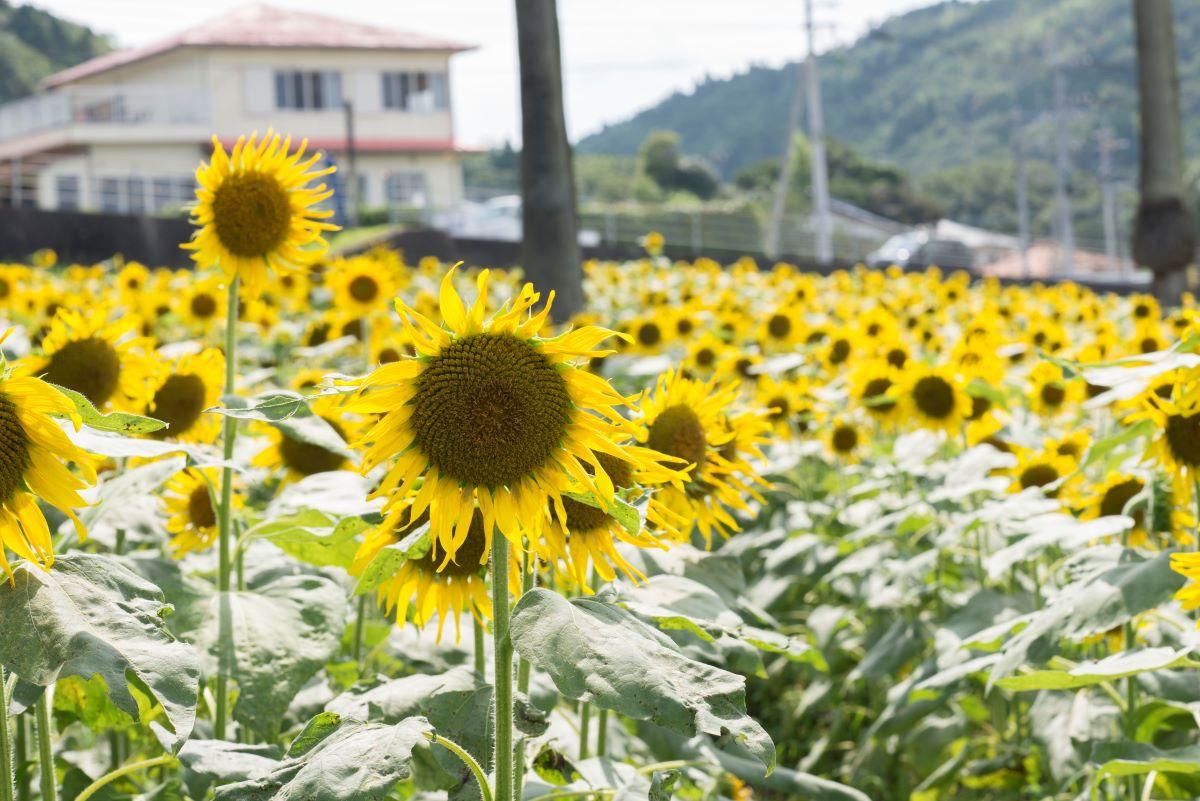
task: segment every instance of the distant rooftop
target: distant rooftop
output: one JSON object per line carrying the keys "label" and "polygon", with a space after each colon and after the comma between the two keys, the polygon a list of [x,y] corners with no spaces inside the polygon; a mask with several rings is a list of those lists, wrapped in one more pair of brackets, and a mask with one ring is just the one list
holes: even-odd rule
{"label": "distant rooftop", "polygon": [[256,4],[242,7],[149,45],[105,54],[49,76],[41,82],[44,87],[51,88],[156,56],[183,47],[310,48],[433,51],[462,51],[472,49],[474,45],[424,36],[419,34],[348,21],[325,15],[282,9],[265,4]]}

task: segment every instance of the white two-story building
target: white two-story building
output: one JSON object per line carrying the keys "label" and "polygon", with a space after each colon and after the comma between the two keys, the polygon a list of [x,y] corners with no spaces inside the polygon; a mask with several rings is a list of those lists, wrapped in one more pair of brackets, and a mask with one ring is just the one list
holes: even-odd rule
{"label": "white two-story building", "polygon": [[36,96],[0,106],[0,204],[140,214],[168,213],[193,199],[194,170],[209,154],[214,133],[229,146],[242,134],[274,128],[327,153],[345,176],[349,140],[354,145],[360,207],[448,208],[462,200],[462,172],[450,106],[448,71],[451,57],[468,45],[316,15],[254,4],[148,46],[110,53],[48,77]]}

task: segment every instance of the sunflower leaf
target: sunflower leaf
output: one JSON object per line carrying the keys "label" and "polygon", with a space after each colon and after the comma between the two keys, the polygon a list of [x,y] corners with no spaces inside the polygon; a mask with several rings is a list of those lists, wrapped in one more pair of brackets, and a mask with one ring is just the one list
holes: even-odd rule
{"label": "sunflower leaf", "polygon": [[1101,660],[1082,663],[1068,670],[1038,670],[1019,675],[1007,677],[998,681],[997,685],[1005,689],[1016,691],[1058,690],[1073,689],[1120,679],[1146,672],[1183,667],[1200,667],[1200,663],[1190,659],[1190,649],[1175,649],[1168,646],[1122,652]]}
{"label": "sunflower leaf", "polygon": [[309,565],[348,568],[351,564],[358,545],[356,537],[371,524],[360,516],[349,516],[335,522],[334,518],[318,510],[307,509],[281,517],[261,522],[248,529],[242,536],[245,543],[253,539],[266,539],[297,560]]}
{"label": "sunflower leaf", "polygon": [[597,706],[637,719],[647,720],[688,735],[709,734],[725,746],[750,756],[770,772],[775,766],[775,747],[766,731],[745,713],[745,678],[684,656],[666,636],[618,606],[584,598],[569,600],[541,588],[525,593],[513,610],[510,633],[516,651],[549,677],[567,698],[592,700]]}
{"label": "sunflower leaf", "polygon": [[[239,689],[234,713],[237,720],[256,731],[271,732],[279,723],[296,693],[337,652],[348,611],[345,595],[338,583],[324,576],[308,574],[273,576],[260,583],[252,582],[247,590],[215,594],[209,599],[206,617],[196,636],[197,644],[203,648],[210,674],[223,662]],[[222,615],[231,637],[222,642]]]}
{"label": "sunflower leaf", "polygon": [[59,557],[48,573],[23,562],[15,568],[12,582],[0,583],[0,662],[28,683],[47,687],[64,676],[101,677],[115,706],[136,720],[141,715],[134,691],[146,692],[162,706],[170,733],[157,723],[150,724],[167,749],[175,752],[188,737],[194,725],[200,672],[197,653],[190,645],[176,640],[168,631],[163,618],[172,611],[159,589],[111,557],[87,554],[70,554]]}
{"label": "sunflower leaf", "polygon": [[354,589],[354,595],[363,595],[377,590],[383,582],[394,576],[404,562],[425,556],[430,551],[429,523],[426,522],[411,532],[398,542],[385,546],[371,559],[363,570]]}
{"label": "sunflower leaf", "polygon": [[303,411],[308,412],[308,402],[320,395],[308,396],[286,390],[277,390],[249,399],[227,394],[220,399],[223,405],[204,410],[208,412],[239,419],[249,419],[267,422],[276,422],[288,419]]}
{"label": "sunflower leaf", "polygon": [[638,535],[643,529],[645,504],[635,505],[629,503],[618,497],[614,497],[613,505],[608,506],[591,492],[583,493],[563,492],[563,496],[592,507],[603,511],[615,520],[632,536]]}
{"label": "sunflower leaf", "polygon": [[74,404],[77,412],[84,423],[95,430],[130,435],[147,434],[167,428],[167,423],[151,417],[122,412],[102,413],[81,393],[55,384],[50,385],[68,397]]}
{"label": "sunflower leaf", "polygon": [[1098,783],[1108,776],[1116,777],[1146,774],[1150,772],[1200,774],[1200,746],[1188,745],[1171,749],[1162,749],[1146,743],[1134,742],[1099,742],[1094,744],[1089,761],[1098,766],[1094,781]]}
{"label": "sunflower leaf", "polygon": [[216,801],[269,801],[273,799],[303,799],[307,801],[369,801],[383,799],[396,784],[410,777],[416,752],[425,748],[425,734],[433,729],[424,718],[410,718],[393,725],[347,721],[304,754],[282,760],[270,771],[249,780],[217,787],[215,795]]}

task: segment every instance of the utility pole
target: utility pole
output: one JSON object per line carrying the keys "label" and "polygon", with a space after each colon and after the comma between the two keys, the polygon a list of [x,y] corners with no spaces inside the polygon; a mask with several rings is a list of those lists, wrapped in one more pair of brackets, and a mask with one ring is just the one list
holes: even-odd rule
{"label": "utility pole", "polygon": [[833,259],[832,226],[824,132],[823,111],[815,48],[815,23],[813,11],[813,0],[805,0],[806,30],[808,52],[805,62],[805,71],[807,90],[809,135],[811,150],[812,166],[811,170],[814,201],[816,260],[823,265],[831,264]]}
{"label": "utility pole", "polygon": [[1054,89],[1054,113],[1056,132],[1056,182],[1055,195],[1058,236],[1061,251],[1059,269],[1065,276],[1071,276],[1074,270],[1073,259],[1075,248],[1073,220],[1069,188],[1071,164],[1070,165],[1067,119],[1066,79],[1061,58],[1055,55],[1052,62]]}
{"label": "utility pole", "polygon": [[360,199],[358,195],[358,185],[356,165],[356,145],[353,102],[349,100],[343,100],[343,106],[345,127],[346,149],[346,167],[344,183],[344,189],[347,199],[345,208],[346,228],[358,227],[358,210]]}
{"label": "utility pole", "polygon": [[802,88],[803,62],[796,62],[796,79],[789,112],[788,123],[779,173],[774,190],[772,209],[763,250],[768,256],[775,258],[780,255],[783,220],[795,165],[795,135],[798,129],[803,92]]}
{"label": "utility pole", "polygon": [[1029,258],[1030,238],[1030,216],[1028,196],[1028,187],[1023,138],[1023,126],[1020,107],[1014,109],[1014,124],[1013,144],[1015,196],[1020,253],[1023,276],[1027,279],[1031,277],[1031,267]]}
{"label": "utility pole", "polygon": [[1119,255],[1117,247],[1115,191],[1112,166],[1112,151],[1118,146],[1108,122],[1104,122],[1098,133],[1099,167],[1099,177],[1102,196],[1102,217],[1106,257],[1110,264],[1119,265]]}

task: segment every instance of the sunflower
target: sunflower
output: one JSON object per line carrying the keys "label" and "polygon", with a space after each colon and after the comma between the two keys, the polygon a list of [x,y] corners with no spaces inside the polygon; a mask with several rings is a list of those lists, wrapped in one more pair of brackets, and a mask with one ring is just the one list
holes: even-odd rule
{"label": "sunflower", "polygon": [[685,538],[697,527],[707,544],[711,543],[713,531],[725,537],[740,528],[729,510],[749,511],[745,495],[754,495],[751,485],[758,478],[745,460],[746,455],[760,456],[758,449],[770,428],[767,411],[757,410],[737,411],[738,383],[714,377],[703,382],[683,377],[678,371],[671,371],[660,377],[652,391],[645,393],[636,405],[634,419],[638,426],[637,439],[649,448],[679,460],[691,467],[688,485],[682,486],[676,482],[662,488],[656,496],[672,511],[687,522],[678,532]]}
{"label": "sunflower", "polygon": [[667,321],[655,316],[648,316],[630,321],[627,325],[627,329],[632,339],[633,352],[651,355],[661,353],[666,347],[673,332],[673,325],[669,325]]}
{"label": "sunflower", "polygon": [[[270,439],[270,444],[252,459],[253,466],[272,469],[283,468],[288,481],[300,479],[315,474],[350,468],[352,464],[344,450],[336,450],[297,437],[285,430],[264,424],[262,429]],[[356,429],[352,419],[341,414],[337,399],[326,395],[311,402],[310,407],[313,414],[323,420],[341,441],[353,440]]]}
{"label": "sunflower", "polygon": [[902,411],[899,395],[903,380],[900,372],[885,360],[868,360],[853,371],[851,378],[851,396],[854,401],[862,406],[871,417],[885,423],[893,423],[900,415]]}
{"label": "sunflower", "polygon": [[[37,501],[42,500],[55,507],[72,519],[77,533],[82,539],[87,533],[73,509],[87,505],[78,492],[94,482],[96,477],[89,455],[71,443],[66,434],[51,415],[70,418],[78,430],[81,420],[71,400],[49,384],[31,375],[27,366],[4,367],[0,376],[0,521],[0,565],[12,579],[12,570],[4,549],[47,569],[54,561],[53,547],[48,524]],[[75,465],[80,475],[76,475],[67,468],[68,463]]]}
{"label": "sunflower", "polygon": [[604,381],[575,363],[609,353],[595,347],[614,332],[593,326],[579,328],[549,340],[538,336],[548,317],[553,295],[537,315],[529,312],[541,297],[529,284],[491,316],[487,315],[487,270],[477,276],[477,301],[468,309],[455,289],[453,268],[440,283],[440,312],[445,325],[438,325],[397,299],[396,306],[419,355],[383,365],[363,379],[349,383],[360,391],[348,407],[351,412],[381,416],[355,444],[365,449],[361,467],[364,473],[386,462],[387,474],[372,497],[386,497],[385,512],[392,512],[420,484],[412,503],[414,519],[429,512],[432,538],[445,562],[454,562],[468,535],[476,505],[482,516],[486,555],[496,528],[520,551],[525,537],[539,541],[547,504],[580,486],[610,506],[616,494],[613,483],[596,455],[604,452],[644,470],[660,469],[656,457],[619,444],[631,427],[618,410],[626,401]]}
{"label": "sunflower", "polygon": [[[179,472],[166,484],[163,502],[168,515],[167,530],[172,536],[169,542],[172,554],[175,558],[206,549],[214,543],[218,535],[218,519],[213,497],[214,488],[219,486],[219,470],[189,468]],[[240,508],[242,504],[241,496],[235,492],[233,499],[234,508]]]}
{"label": "sunflower", "polygon": [[291,153],[291,141],[269,131],[263,139],[240,137],[229,154],[215,135],[211,162],[196,170],[198,186],[192,221],[199,228],[185,246],[195,261],[206,268],[218,263],[228,278],[240,277],[250,298],[259,293],[271,269],[281,274],[296,270],[319,258],[328,248],[322,234],[338,227],[326,221],[334,212],[312,208],[333,194],[323,183],[313,187],[311,182],[334,171],[334,167],[315,169],[322,156],[319,152],[304,158],[308,140],[302,141],[298,150]]}
{"label": "sunflower", "polygon": [[959,380],[948,367],[932,367],[923,364],[907,367],[902,394],[909,415],[922,427],[944,431],[950,434],[957,432],[963,420],[972,414],[972,401]]}
{"label": "sunflower", "polygon": [[846,462],[857,462],[867,442],[866,432],[859,423],[849,416],[842,416],[831,421],[825,426],[824,437],[829,453],[836,459]]}
{"label": "sunflower", "polygon": [[147,415],[167,423],[167,427],[151,433],[150,437],[187,442],[211,443],[215,440],[221,424],[215,415],[205,415],[204,411],[218,405],[225,377],[226,366],[224,357],[219,349],[209,348],[197,353],[183,355],[171,361],[160,356],[148,361],[147,368],[139,379],[139,388],[135,395],[137,402],[135,408]]}
{"label": "sunflower", "polygon": [[326,274],[326,285],[333,291],[335,307],[347,315],[366,316],[382,310],[395,293],[395,282],[389,269],[377,259],[368,255],[334,260]]}
{"label": "sunflower", "polygon": [[1156,392],[1142,393],[1143,407],[1124,421],[1130,423],[1146,418],[1154,422],[1156,431],[1149,444],[1145,456],[1156,461],[1172,479],[1174,489],[1182,503],[1190,503],[1197,483],[1200,479],[1200,393],[1200,383],[1196,379],[1196,372],[1183,377],[1167,398]]}
{"label": "sunflower", "polygon": [[[589,568],[594,565],[596,575],[603,581],[612,581],[616,574],[614,567],[633,580],[644,580],[644,575],[629,563],[616,548],[616,542],[624,542],[637,547],[666,549],[665,540],[680,540],[678,527],[683,521],[652,495],[647,501],[647,526],[637,533],[631,533],[609,512],[570,497],[563,497],[561,504],[551,503],[548,508],[549,524],[546,529],[546,557],[556,565],[561,562],[569,582],[589,594]],[[639,485],[653,485],[657,477],[636,473],[632,465],[602,452],[598,458],[618,490],[633,490],[635,495],[643,491]]]}
{"label": "sunflower", "polygon": [[[468,610],[477,621],[492,617],[492,607],[486,583],[489,538],[486,533],[483,515],[477,508],[471,510],[465,535],[458,547],[456,561],[447,561],[436,540],[430,539],[425,553],[403,561],[397,571],[381,583],[377,591],[378,602],[389,615],[393,614],[402,622],[411,615],[414,623],[422,628],[436,613],[438,617],[437,640],[441,638],[447,618],[454,617],[457,642],[461,635],[460,618],[462,612]],[[413,517],[413,506],[409,504],[395,507],[380,524],[367,532],[350,568],[351,575],[359,576],[383,548],[401,541],[429,524],[429,510]]]}
{"label": "sunflower", "polygon": [[764,376],[755,387],[757,399],[767,411],[769,419],[778,435],[785,436],[790,434],[796,403],[804,385],[792,380],[785,379],[781,380],[770,376]]}
{"label": "sunflower", "polygon": [[52,321],[48,332],[41,342],[43,357],[36,370],[46,382],[79,392],[99,409],[111,405],[124,406],[138,390],[139,363],[144,359],[141,352],[148,344],[146,340],[135,335],[136,318],[129,314],[109,323],[110,308],[103,303],[89,309],[81,306],[81,310],[60,309]]}
{"label": "sunflower", "polygon": [[1124,472],[1113,472],[1089,494],[1082,496],[1078,502],[1081,520],[1125,514],[1134,520],[1134,527],[1129,531],[1128,541],[1131,546],[1142,547],[1149,545],[1151,534],[1163,534],[1176,543],[1192,541],[1191,520],[1187,512],[1173,502],[1170,488],[1161,480],[1152,480],[1149,487],[1145,476]]}
{"label": "sunflower", "polygon": [[225,318],[226,294],[222,289],[216,276],[208,276],[188,285],[184,290],[177,295],[176,310],[180,317],[196,329],[207,330],[212,324]]}
{"label": "sunflower", "polygon": [[1052,451],[1020,450],[1017,455],[1018,460],[1016,466],[1011,471],[1013,478],[1010,490],[1016,492],[1032,488],[1040,488],[1047,497],[1057,497],[1064,489],[1065,480],[1073,473],[1075,465],[1071,458]]}

